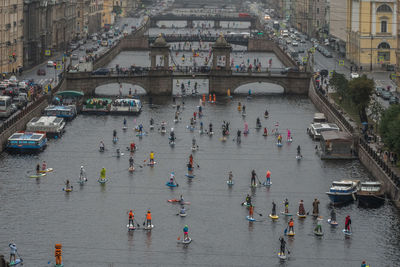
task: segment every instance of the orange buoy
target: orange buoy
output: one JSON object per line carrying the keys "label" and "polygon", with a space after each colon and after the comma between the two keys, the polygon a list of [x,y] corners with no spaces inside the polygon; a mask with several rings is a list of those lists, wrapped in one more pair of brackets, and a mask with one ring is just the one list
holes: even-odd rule
{"label": "orange buoy", "polygon": [[213,101],[215,104],[216,100],[216,96],[217,95],[213,94]]}
{"label": "orange buoy", "polygon": [[206,100],[206,98],[205,94],[203,94],[202,98],[203,104]]}
{"label": "orange buoy", "polygon": [[212,96],[213,95],[209,94],[209,102],[213,101],[212,100]]}

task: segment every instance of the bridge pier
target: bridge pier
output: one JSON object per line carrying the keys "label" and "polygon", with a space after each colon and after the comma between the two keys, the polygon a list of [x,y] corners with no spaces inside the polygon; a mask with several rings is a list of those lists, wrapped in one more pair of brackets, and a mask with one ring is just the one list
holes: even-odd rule
{"label": "bridge pier", "polygon": [[148,79],[148,88],[146,88],[146,90],[147,94],[151,96],[155,95],[162,96],[168,96],[172,95],[173,85],[173,78],[172,71],[160,70],[154,70],[149,72]]}
{"label": "bridge pier", "polygon": [[217,29],[221,28],[221,24],[220,26],[221,22],[220,20],[214,20],[214,28]]}
{"label": "bridge pier", "polygon": [[189,28],[193,28],[193,20],[187,20],[187,27]]}

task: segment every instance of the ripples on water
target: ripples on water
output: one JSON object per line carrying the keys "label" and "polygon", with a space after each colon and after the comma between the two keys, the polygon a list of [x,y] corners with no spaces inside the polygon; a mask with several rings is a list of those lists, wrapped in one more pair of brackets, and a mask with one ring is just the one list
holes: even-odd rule
{"label": "ripples on water", "polygon": [[[282,200],[288,196],[293,214],[297,209],[299,200],[303,198],[307,212],[312,208],[312,202],[315,197],[321,200],[320,210],[324,220],[328,218],[330,210],[329,200],[325,193],[333,180],[348,179],[370,180],[370,174],[356,161],[321,161],[314,152],[315,143],[306,135],[306,129],[316,111],[308,98],[279,96],[258,96],[249,101],[242,97],[236,97],[231,101],[220,99],[217,105],[205,105],[202,121],[207,128],[209,122],[213,122],[216,135],[211,138],[188,132],[186,126],[198,103],[198,99],[186,99],[181,123],[172,124],[174,110],[168,98],[153,99],[159,107],[151,110],[147,104],[139,117],[128,117],[128,126],[132,129],[134,119],[147,127],[151,116],[158,122],[168,121],[167,129],[174,126],[177,138],[176,146],[171,148],[166,137],[154,132],[139,140],[132,131],[122,132],[122,117],[110,116],[79,116],[67,125],[66,133],[62,138],[50,141],[47,150],[36,156],[1,155],[0,196],[0,253],[8,255],[8,242],[15,241],[27,266],[47,266],[47,262],[53,259],[54,243],[63,243],[64,263],[69,266],[122,266],[143,265],[166,266],[186,265],[265,266],[281,266],[276,255],[279,248],[278,238],[282,234],[288,220],[281,217],[276,223],[267,219],[273,199],[277,204],[277,212],[283,209]],[[359,266],[364,259],[373,266],[396,266],[399,259],[399,213],[389,201],[381,207],[373,209],[359,208],[356,203],[337,208],[339,227],[334,229],[323,223],[324,237],[316,238],[312,232],[315,222],[311,217],[302,221],[295,218],[296,237],[288,243],[292,255],[286,266]],[[249,191],[250,172],[254,168],[262,181],[267,170],[272,170],[272,184],[271,189],[259,188],[254,191],[256,212],[264,216],[256,216],[257,222],[249,223],[245,218],[247,210],[240,205]],[[142,164],[151,150],[155,151],[157,166],[151,169],[147,167],[140,168],[133,174],[127,173],[128,159],[127,154],[119,159],[112,154],[119,146],[123,151],[133,139],[139,145],[134,162]],[[272,136],[264,137],[254,129],[257,116],[261,118],[262,125],[271,130],[275,121],[279,121],[282,130],[290,128],[294,137],[294,143],[278,149]],[[155,228],[150,234],[140,230],[127,234],[127,213],[128,209],[135,209],[137,222],[142,224],[146,210],[151,208]],[[238,101],[246,103],[250,133],[239,146],[232,140],[237,129],[243,129],[244,120],[236,110]],[[201,148],[193,155],[200,168],[195,170],[196,178],[190,181],[184,176],[193,135]],[[56,171],[38,180],[27,178],[27,171],[34,170],[36,164],[44,160]],[[184,218],[176,217],[179,207],[165,202],[180,195],[192,203],[188,208],[188,216]],[[193,241],[187,248],[176,243],[184,224],[188,224]],[[346,214],[351,214],[354,233],[348,240],[341,232]],[[222,120],[230,121],[232,134],[225,143],[219,142]],[[86,167],[89,182],[81,188],[76,182],[81,164]],[[100,170],[104,165],[111,181],[102,188],[96,181]],[[171,190],[164,185],[173,169],[180,187]],[[63,182],[69,178],[75,186],[71,194],[62,193]],[[234,173],[235,184],[230,190],[225,183],[229,169]],[[117,129],[120,140],[116,146],[111,143],[112,129]],[[303,161],[295,161],[296,148],[299,143],[302,147]],[[103,155],[97,151],[100,139],[105,141],[107,150]],[[271,118],[265,121],[262,115],[267,105]]]}

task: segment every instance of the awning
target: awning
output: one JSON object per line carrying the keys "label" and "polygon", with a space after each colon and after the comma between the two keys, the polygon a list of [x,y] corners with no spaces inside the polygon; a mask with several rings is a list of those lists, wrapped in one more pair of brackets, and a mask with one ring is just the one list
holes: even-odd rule
{"label": "awning", "polygon": [[69,90],[71,91],[61,91],[56,93],[56,95],[62,96],[79,97],[84,96],[84,93],[80,91],[75,91]]}

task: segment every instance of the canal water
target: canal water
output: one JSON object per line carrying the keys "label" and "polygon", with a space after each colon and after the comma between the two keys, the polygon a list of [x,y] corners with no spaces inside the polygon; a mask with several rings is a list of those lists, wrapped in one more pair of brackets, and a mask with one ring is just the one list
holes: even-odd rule
{"label": "canal water", "polygon": [[[185,106],[179,123],[173,124],[174,109],[170,98],[154,98],[152,107],[145,103],[142,113],[136,117],[128,117],[129,131],[122,132],[122,116],[79,116],[67,125],[66,133],[62,138],[50,141],[47,149],[37,156],[0,154],[0,254],[8,255],[8,242],[15,242],[26,266],[49,266],[54,264],[54,243],[63,244],[63,258],[65,266],[259,266],[359,266],[364,259],[372,266],[397,266],[400,259],[399,248],[399,213],[389,201],[377,209],[359,208],[355,203],[336,209],[339,227],[331,228],[326,222],[330,212],[329,199],[325,193],[333,180],[350,179],[371,180],[370,176],[358,161],[321,161],[314,151],[315,144],[308,136],[306,130],[316,110],[308,98],[282,95],[264,95],[248,99],[236,95],[231,101],[224,98],[217,99],[217,103],[204,105],[202,120],[205,126],[213,122],[215,135],[211,137],[190,132],[186,127],[199,102],[198,98],[184,98]],[[287,241],[291,255],[287,263],[280,263],[278,257],[279,241],[288,221],[283,216],[273,223],[268,217],[274,200],[278,211],[283,210],[283,201],[287,197],[290,202],[289,210],[295,213],[300,199],[304,200],[306,210],[310,212],[314,198],[321,200],[320,211],[325,220],[322,226],[325,235],[321,238],[314,237],[313,230],[317,221],[310,217],[300,220],[294,217],[296,237]],[[282,130],[291,129],[294,141],[279,149],[273,136],[264,137],[254,128],[258,116],[263,126],[271,130],[278,121]],[[133,232],[127,232],[128,214],[129,209],[134,209],[136,221],[141,225],[148,209],[152,211],[155,228],[149,233],[140,228]],[[174,127],[177,139],[175,147],[168,145],[168,136],[148,129],[151,116],[158,126],[162,121],[167,121],[167,129]],[[265,174],[268,169],[272,172],[272,187],[250,190],[250,172],[254,169],[261,181],[265,179]],[[200,149],[193,153],[196,167],[194,171],[195,178],[191,180],[185,177],[187,160],[191,153],[191,143],[194,136]],[[37,163],[44,161],[55,171],[39,179],[27,178]],[[179,206],[168,203],[167,199],[178,198],[181,193],[191,204],[187,206],[187,218],[176,216]],[[126,149],[133,140],[138,146],[134,161],[140,165],[132,175],[128,171],[128,157]],[[246,221],[247,209],[241,205],[248,193],[253,195],[257,222]],[[189,225],[189,233],[194,241],[185,247],[177,241],[185,224]],[[243,130],[245,120],[249,123],[250,132],[239,145],[233,140],[237,129]],[[345,238],[342,232],[346,215],[352,215],[353,236]],[[220,142],[222,120],[230,122],[231,134],[226,142]],[[77,181],[81,164],[88,173],[88,183],[80,187]],[[131,128],[142,122],[148,134],[139,140]],[[179,187],[171,189],[165,186],[171,171],[175,172]],[[101,167],[107,168],[108,183],[102,187],[97,181]],[[156,166],[151,168],[144,163],[150,152],[154,150]],[[72,193],[65,193],[62,189],[67,178],[75,185]],[[247,117],[243,118],[236,110],[239,101],[247,107]],[[235,183],[230,189],[226,183],[228,171],[233,171]],[[300,162],[295,159],[297,145],[301,145],[304,158]],[[112,144],[112,130],[117,129],[119,140],[116,145]],[[99,153],[98,149],[101,139],[106,143],[106,153]],[[119,159],[114,152],[118,147],[126,154]],[[262,115],[267,106],[270,119],[264,119]],[[270,89],[263,87],[257,89],[266,92]]]}

